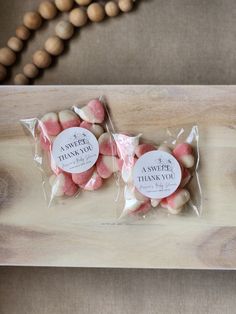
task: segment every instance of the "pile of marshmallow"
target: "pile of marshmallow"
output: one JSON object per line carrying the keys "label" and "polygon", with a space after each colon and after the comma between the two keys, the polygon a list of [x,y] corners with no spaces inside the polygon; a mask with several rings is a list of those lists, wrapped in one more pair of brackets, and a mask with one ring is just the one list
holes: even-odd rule
{"label": "pile of marshmallow", "polygon": [[[139,137],[131,137],[124,135],[119,135],[123,137],[122,141],[118,141],[117,144],[121,153],[123,163],[121,171],[121,175],[124,183],[125,183],[124,192],[124,197],[125,203],[121,217],[128,215],[139,215],[143,216],[153,208],[160,207],[168,210],[169,214],[180,214],[190,199],[190,194],[186,187],[192,177],[195,161],[193,147],[188,143],[180,143],[175,145],[172,149],[165,144],[158,147],[151,144],[139,144]],[[134,166],[137,160],[146,153],[155,150],[163,151],[173,155],[179,163],[181,168],[182,174],[181,182],[178,188],[174,193],[163,199],[150,199],[139,192],[136,188],[133,181],[133,172]],[[127,149],[127,144],[134,147],[130,149]]]}
{"label": "pile of marshmallow", "polygon": [[[158,147],[152,144],[144,143],[140,144],[140,136],[133,137],[126,134],[111,134],[106,128],[108,115],[104,103],[99,99],[93,99],[85,106],[80,108],[76,107],[70,110],[63,110],[57,113],[51,112],[44,115],[38,122],[38,142],[50,167],[50,173],[49,182],[51,186],[51,198],[65,196],[75,196],[80,190],[93,191],[100,189],[106,179],[110,178],[115,172],[119,173],[124,183],[124,196],[125,204],[123,210],[123,215],[144,215],[153,208],[160,207],[167,209],[170,214],[177,214],[181,213],[184,207],[190,200],[190,194],[186,187],[192,176],[194,168],[195,162],[193,147],[188,143],[180,143],[171,148],[164,144]],[[133,171],[136,161],[146,153],[155,150],[163,151],[173,155],[179,163],[182,171],[182,177],[181,182],[178,188],[174,193],[163,199],[150,199],[139,192],[136,188],[133,181]],[[64,171],[57,166],[52,155],[52,147],[55,139],[63,130],[75,127],[79,127],[89,130],[97,139],[99,147],[99,155],[97,161],[91,168],[84,172],[80,173],[69,173]]]}
{"label": "pile of marshmallow", "polygon": [[[74,196],[80,189],[90,191],[98,190],[103,185],[104,179],[108,179],[115,172],[119,171],[121,168],[121,161],[118,157],[116,144],[109,133],[105,130],[104,125],[107,119],[107,115],[105,107],[102,101],[98,99],[93,99],[85,106],[81,108],[75,107],[74,110],[63,110],[58,113],[52,112],[45,114],[38,122],[39,137],[39,142],[42,149],[44,151],[49,162],[52,173],[49,180],[52,189],[51,192],[52,197],[61,196]],[[99,144],[99,156],[97,162],[93,167],[82,173],[68,173],[59,168],[55,163],[52,156],[52,146],[55,138],[64,130],[73,127],[85,128],[95,135]]]}

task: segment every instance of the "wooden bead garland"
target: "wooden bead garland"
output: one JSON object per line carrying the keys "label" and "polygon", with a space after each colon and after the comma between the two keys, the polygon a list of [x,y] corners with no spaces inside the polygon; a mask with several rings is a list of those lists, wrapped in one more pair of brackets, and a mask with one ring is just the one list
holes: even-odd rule
{"label": "wooden bead garland", "polygon": [[75,0],[75,2],[81,6],[85,6],[89,5],[92,1],[93,0]]}
{"label": "wooden bead garland", "polygon": [[89,19],[93,22],[101,22],[105,17],[105,11],[103,6],[99,3],[93,3],[88,6],[87,12]]}
{"label": "wooden bead garland", "polygon": [[88,21],[88,17],[86,11],[81,8],[74,8],[70,13],[69,17],[69,21],[76,27],[80,27],[84,26],[87,22]]}
{"label": "wooden bead garland", "polygon": [[0,65],[0,82],[5,80],[5,79],[7,75],[7,71],[5,67],[1,64]]}
{"label": "wooden bead garland", "polygon": [[33,79],[37,77],[39,73],[39,69],[33,64],[26,64],[23,69],[23,72],[25,76],[31,79]]}
{"label": "wooden bead garland", "polygon": [[66,21],[61,21],[56,25],[55,30],[55,32],[58,37],[64,40],[66,40],[70,39],[73,35],[74,31],[74,27],[73,26],[70,22]]}
{"label": "wooden bead garland", "polygon": [[43,69],[49,67],[52,61],[52,59],[49,53],[44,50],[39,50],[35,52],[33,56],[33,62],[39,69]]}
{"label": "wooden bead garland", "polygon": [[58,10],[63,12],[70,11],[72,8],[74,4],[74,0],[55,0],[55,4]]}
{"label": "wooden bead garland", "polygon": [[25,75],[20,73],[21,74],[18,74],[15,76],[14,81],[15,85],[27,85],[29,84],[29,80]]}
{"label": "wooden bead garland", "polygon": [[42,18],[47,19],[45,20],[50,20],[54,18],[57,14],[57,9],[54,3],[53,3],[49,1],[43,1],[39,6],[38,11]]}
{"label": "wooden bead garland", "polygon": [[118,3],[120,10],[125,13],[128,12],[130,12],[133,8],[134,1],[132,0],[119,0]]}
{"label": "wooden bead garland", "polygon": [[41,27],[42,22],[42,18],[38,12],[28,12],[24,15],[23,20],[23,22],[26,27],[31,30],[36,30]]}
{"label": "wooden bead garland", "polygon": [[114,17],[118,15],[120,11],[118,4],[114,1],[110,1],[106,3],[105,6],[105,11],[107,15],[107,16],[112,17]]}
{"label": "wooden bead garland", "polygon": [[54,56],[58,56],[59,55],[63,52],[64,48],[64,44],[63,40],[56,36],[55,36],[48,38],[45,43],[44,47],[46,51],[50,54]]}
{"label": "wooden bead garland", "polygon": [[[25,41],[31,36],[31,30],[35,31],[41,26],[43,19],[48,20],[53,19],[57,13],[57,9],[62,12],[71,11],[69,15],[69,21],[62,21],[57,24],[55,30],[56,35],[49,38],[45,43],[44,50],[39,50],[34,53],[33,58],[33,64],[28,64],[23,68],[23,74],[15,76],[15,83],[20,84],[28,84],[29,79],[36,78],[39,72],[38,68],[44,69],[50,66],[52,60],[51,56],[58,56],[63,52],[64,48],[63,40],[69,40],[73,35],[74,31],[74,27],[81,27],[87,24],[88,19],[93,22],[100,22],[104,19],[106,14],[109,17],[114,17],[118,15],[120,11],[125,12],[131,11],[135,0],[118,0],[118,4],[116,1],[109,1],[104,5],[97,2],[91,3],[93,0],[54,0],[54,3],[48,0],[44,0],[38,7],[38,11],[28,12],[24,15],[23,24],[16,29],[16,37],[12,37],[8,40],[7,47],[0,49],[0,81],[5,79],[6,75],[7,75],[5,66],[9,66],[15,63],[16,57],[16,52],[20,52],[23,48],[23,41]],[[88,6],[87,11],[81,7],[73,9],[74,1],[81,6]]]}
{"label": "wooden bead garland", "polygon": [[8,47],[15,52],[18,52],[22,50],[23,48],[23,44],[22,40],[16,37],[12,37],[8,40],[7,45]]}
{"label": "wooden bead garland", "polygon": [[5,66],[11,66],[16,60],[16,56],[15,52],[13,52],[9,47],[5,47],[0,49],[0,63]]}
{"label": "wooden bead garland", "polygon": [[20,39],[24,41],[28,39],[29,38],[31,33],[30,32],[28,28],[23,25],[22,25],[18,27],[17,26],[16,32],[16,36]]}

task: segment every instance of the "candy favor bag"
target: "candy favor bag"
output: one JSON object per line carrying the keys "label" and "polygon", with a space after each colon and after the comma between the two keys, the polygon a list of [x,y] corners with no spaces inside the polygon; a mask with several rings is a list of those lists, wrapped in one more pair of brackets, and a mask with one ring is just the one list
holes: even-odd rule
{"label": "candy favor bag", "polygon": [[90,100],[86,105],[80,106],[75,106],[56,112],[49,112],[38,118],[23,119],[21,122],[31,134],[35,142],[35,150],[34,159],[43,176],[43,188],[49,207],[55,199],[59,200],[65,197],[73,197],[77,196],[84,191],[94,191],[101,188],[105,180],[112,176],[113,173],[119,170],[118,158],[116,157],[116,145],[111,136],[111,131],[114,131],[107,107],[102,97],[101,98]]}
{"label": "candy favor bag", "polygon": [[152,212],[164,211],[169,214],[179,214],[186,213],[192,210],[199,216],[201,212],[201,202],[202,196],[198,173],[199,161],[199,135],[197,126],[193,126],[180,129],[168,130],[166,140],[160,144],[157,139],[156,143],[152,143],[144,142],[141,135],[135,136],[131,136],[124,134],[112,134],[117,144],[119,155],[122,161],[121,176],[121,185],[119,201],[119,217],[134,216],[144,217]]}

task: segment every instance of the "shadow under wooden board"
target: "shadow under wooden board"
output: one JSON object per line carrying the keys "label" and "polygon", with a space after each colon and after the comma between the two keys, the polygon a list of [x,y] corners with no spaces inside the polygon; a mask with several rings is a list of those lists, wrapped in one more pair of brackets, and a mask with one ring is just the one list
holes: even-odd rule
{"label": "shadow under wooden board", "polygon": [[[236,111],[236,86],[80,86],[52,87],[1,87],[0,92],[0,207],[0,265],[7,265],[104,267],[157,268],[179,268],[208,269],[222,268],[231,269],[236,268]],[[203,194],[203,213],[200,218],[191,213],[183,216],[158,217],[144,222],[138,221],[128,225],[115,223],[116,206],[114,199],[116,187],[112,180],[101,190],[94,193],[85,193],[77,199],[67,200],[59,207],[47,208],[42,192],[40,172],[35,168],[32,157],[32,146],[19,123],[19,119],[39,116],[48,111],[57,110],[79,103],[84,104],[87,100],[100,95],[106,96],[114,123],[118,131],[142,132],[146,138],[157,141],[159,130],[169,126],[183,126],[189,123],[199,124],[200,137],[201,167],[200,171]]]}

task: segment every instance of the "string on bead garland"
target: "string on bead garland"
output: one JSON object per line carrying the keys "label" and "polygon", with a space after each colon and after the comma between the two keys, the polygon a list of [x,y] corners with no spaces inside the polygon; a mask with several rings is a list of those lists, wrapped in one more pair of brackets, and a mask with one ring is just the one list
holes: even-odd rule
{"label": "string on bead garland", "polygon": [[[11,66],[16,62],[17,56],[22,50],[26,41],[30,38],[31,33],[40,28],[44,20],[51,20],[55,18],[58,12],[68,12],[68,21],[62,20],[58,22],[55,28],[55,34],[47,39],[43,48],[38,50],[33,54],[32,63],[26,64],[23,68],[23,72],[16,75],[13,82],[17,85],[27,85],[40,74],[40,69],[46,69],[52,64],[52,57],[56,57],[62,54],[64,50],[64,41],[69,40],[73,35],[76,28],[85,26],[88,22],[88,21],[96,23],[102,22],[106,17],[116,17],[121,12],[125,13],[130,12],[133,8],[135,0],[114,0],[103,3],[90,0],[54,0],[54,2],[47,0],[40,4],[37,11],[27,12],[23,18],[23,24],[17,27],[15,36],[11,37],[8,41],[6,47],[0,49],[0,82],[5,80],[7,76],[7,68]],[[75,3],[79,6],[74,8]]]}

